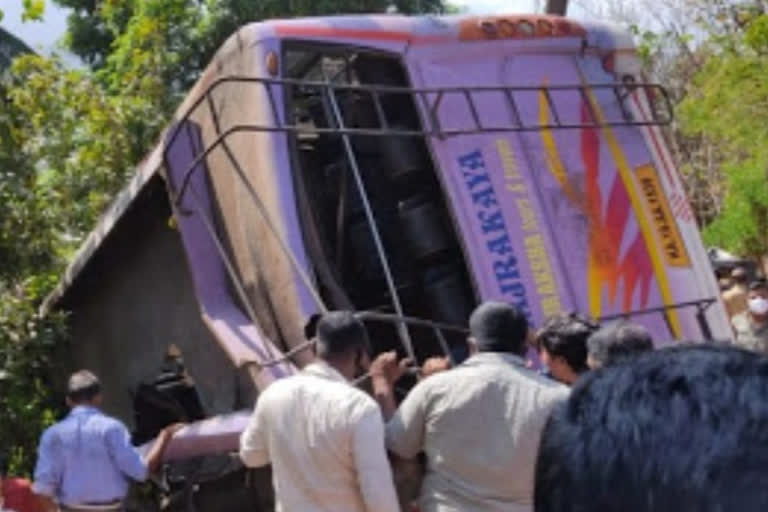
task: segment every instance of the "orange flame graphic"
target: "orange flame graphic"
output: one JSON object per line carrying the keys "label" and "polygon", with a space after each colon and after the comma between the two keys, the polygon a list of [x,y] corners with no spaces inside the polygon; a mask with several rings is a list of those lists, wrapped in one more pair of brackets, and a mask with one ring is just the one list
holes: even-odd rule
{"label": "orange flame graphic", "polygon": [[[617,171],[611,187],[609,198],[605,209],[599,182],[600,139],[594,127],[586,127],[581,130],[581,152],[585,170],[585,202],[580,207],[588,219],[590,249],[588,267],[590,304],[593,315],[598,316],[602,313],[601,300],[603,287],[608,286],[608,298],[611,306],[615,306],[620,283],[624,283],[621,305],[622,313],[632,309],[632,300],[636,290],[640,286],[640,298],[638,306],[642,308],[647,305],[653,276],[653,267],[646,245],[640,232],[636,234],[624,256],[620,257],[621,245],[626,233],[630,217],[631,205],[630,199]],[[582,124],[589,124],[591,119],[587,106],[582,101],[581,110]]]}
{"label": "orange flame graphic", "polygon": [[[621,258],[621,248],[630,222],[632,206],[630,198],[617,169],[614,176],[606,205],[599,182],[600,172],[600,135],[595,127],[586,127],[581,130],[581,154],[585,171],[583,193],[575,186],[558,153],[554,137],[549,129],[541,130],[549,170],[560,185],[565,196],[587,219],[589,250],[587,272],[589,311],[594,318],[603,315],[603,292],[607,286],[608,306],[616,310],[620,287],[623,283],[620,308],[622,313],[647,306],[654,272],[652,261],[642,234],[638,232]],[[549,106],[545,94],[540,93],[540,121],[543,126],[549,124]],[[588,106],[582,100],[581,107],[582,124],[592,123]],[[640,292],[639,303],[633,308],[633,298],[638,288]]]}

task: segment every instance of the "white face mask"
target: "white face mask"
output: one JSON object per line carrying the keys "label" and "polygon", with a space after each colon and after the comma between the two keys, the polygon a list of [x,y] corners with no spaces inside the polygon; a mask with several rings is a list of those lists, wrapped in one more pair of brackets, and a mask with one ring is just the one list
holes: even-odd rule
{"label": "white face mask", "polygon": [[749,309],[753,314],[760,315],[764,315],[768,313],[768,300],[762,297],[756,297],[748,300]]}

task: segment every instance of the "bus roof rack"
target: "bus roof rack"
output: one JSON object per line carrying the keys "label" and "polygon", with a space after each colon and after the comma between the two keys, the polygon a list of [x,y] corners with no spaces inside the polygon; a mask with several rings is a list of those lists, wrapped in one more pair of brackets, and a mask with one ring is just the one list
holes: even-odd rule
{"label": "bus roof rack", "polygon": [[[222,144],[226,138],[236,133],[280,132],[298,134],[364,136],[369,137],[433,137],[441,139],[485,133],[523,132],[547,130],[595,129],[610,126],[644,127],[670,125],[674,119],[671,100],[666,90],[659,84],[622,82],[603,84],[591,84],[524,86],[482,86],[418,88],[372,85],[357,85],[289,79],[277,79],[233,75],[216,79],[190,107],[178,122],[177,126],[188,120],[205,102],[216,127],[216,138],[199,154],[189,168],[178,190],[177,205],[184,194],[191,174],[208,155]],[[336,98],[341,92],[368,95],[374,104],[378,126],[364,128],[347,126],[342,119],[333,126],[324,127],[302,124],[281,114],[275,94],[277,88],[300,88],[318,93],[325,98]],[[270,105],[272,119],[262,124],[236,124],[226,127],[220,126],[212,94],[224,85],[237,83],[263,87]],[[426,114],[422,130],[392,128],[382,106],[382,97],[389,95],[412,95]],[[503,98],[510,114],[508,123],[493,125],[484,122],[477,106],[478,94],[496,94]],[[520,113],[518,93],[533,93],[542,95],[547,103],[550,114],[547,122],[527,122]],[[564,121],[552,94],[570,92],[579,94],[587,111],[587,120],[576,121]],[[472,124],[465,128],[445,128],[441,111],[447,99],[459,98],[471,114]],[[620,107],[621,117],[616,119],[601,118],[594,111],[590,97],[593,91],[609,91]],[[626,100],[632,95],[642,92],[647,98],[661,98],[653,106],[650,118],[637,119],[626,105]],[[166,147],[171,147],[179,133],[177,129],[171,136]]]}

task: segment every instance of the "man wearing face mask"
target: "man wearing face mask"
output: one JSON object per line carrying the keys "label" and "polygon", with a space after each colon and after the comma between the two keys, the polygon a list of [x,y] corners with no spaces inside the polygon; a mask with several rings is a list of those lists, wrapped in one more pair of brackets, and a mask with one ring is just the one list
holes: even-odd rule
{"label": "man wearing face mask", "polygon": [[734,317],[732,321],[734,330],[736,334],[736,344],[743,348],[762,353],[768,353],[768,283],[764,280],[759,280],[754,282],[749,286],[747,311]]}
{"label": "man wearing face mask", "polygon": [[399,509],[390,466],[384,446],[384,424],[378,404],[368,395],[350,384],[369,368],[368,337],[364,325],[350,312],[332,312],[324,315],[316,325],[317,361],[306,366],[299,375],[281,379],[269,386],[258,398],[255,411],[240,441],[240,456],[247,467],[272,465],[274,486],[278,510],[294,512],[393,512]]}

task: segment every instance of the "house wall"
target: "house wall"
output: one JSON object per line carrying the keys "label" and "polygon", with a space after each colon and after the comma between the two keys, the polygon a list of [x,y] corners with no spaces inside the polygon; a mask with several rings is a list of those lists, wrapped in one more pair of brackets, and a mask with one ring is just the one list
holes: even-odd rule
{"label": "house wall", "polygon": [[61,377],[75,369],[86,368],[96,372],[102,380],[105,392],[104,410],[132,425],[132,392],[140,381],[155,376],[168,345],[172,343],[180,347],[188,370],[198,386],[206,413],[217,414],[251,406],[256,394],[245,373],[236,369],[202,322],[179,233],[169,226],[170,209],[163,182],[156,177],[141,194],[68,293],[60,307],[71,311],[71,342],[61,353]]}

